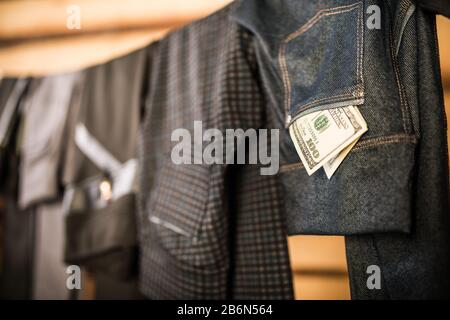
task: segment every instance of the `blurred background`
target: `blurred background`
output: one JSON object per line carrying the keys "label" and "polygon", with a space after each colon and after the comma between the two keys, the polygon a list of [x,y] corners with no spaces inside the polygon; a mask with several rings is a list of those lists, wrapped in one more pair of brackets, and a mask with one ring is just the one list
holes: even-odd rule
{"label": "blurred background", "polygon": [[[0,76],[39,76],[66,71],[70,71],[101,63],[144,46],[158,39],[172,29],[208,15],[231,2],[229,0],[73,0],[0,0]],[[289,243],[296,295],[297,299],[350,299],[343,237],[315,236],[296,236],[289,238]],[[437,16],[442,76],[446,102],[447,116],[450,112],[450,19]],[[93,279],[88,277],[86,289],[83,294],[83,299],[95,299],[95,288]],[[0,197],[0,211],[3,204]]]}

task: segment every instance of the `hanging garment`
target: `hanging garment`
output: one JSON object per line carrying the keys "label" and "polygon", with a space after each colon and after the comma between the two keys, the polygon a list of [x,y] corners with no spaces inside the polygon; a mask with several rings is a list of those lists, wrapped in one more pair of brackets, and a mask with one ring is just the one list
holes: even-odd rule
{"label": "hanging garment", "polygon": [[9,129],[11,121],[11,116],[17,108],[17,100],[22,92],[21,88],[24,86],[17,83],[23,83],[27,82],[24,79],[20,80],[13,78],[6,78],[4,79],[0,79],[0,88],[1,92],[0,99],[0,145],[3,150],[7,144],[6,140]]}
{"label": "hanging garment", "polygon": [[[65,196],[66,224],[66,239],[65,256],[67,261],[89,267],[96,279],[96,299],[121,299],[141,297],[138,292],[136,284],[137,272],[137,240],[134,193],[120,191],[119,187],[128,185],[118,181],[124,181],[123,176],[131,176],[127,172],[135,170],[136,147],[142,101],[142,93],[146,69],[146,50],[142,49],[124,56],[94,67],[83,70],[84,76],[83,84],[79,93],[72,101],[68,116],[66,148],[63,167],[63,184],[66,188]],[[91,152],[77,141],[76,132],[81,126],[89,137],[87,145],[92,145],[93,141],[100,147]],[[102,185],[108,186],[114,194],[108,201],[103,201],[99,192]],[[99,148],[108,154],[107,158],[118,165],[106,165],[102,162],[104,157],[97,158]],[[102,273],[101,280],[97,280],[97,276]]]}
{"label": "hanging garment", "polygon": [[137,159],[131,159],[122,164],[100,145],[96,139],[90,135],[84,125],[80,124],[76,126],[75,139],[77,147],[105,174],[89,178],[75,186],[67,186],[64,199],[66,228],[65,261],[69,264],[80,265],[95,273],[107,274],[121,280],[126,280],[135,275],[137,259],[135,209],[135,202],[137,163]]}
{"label": "hanging garment", "polygon": [[11,140],[15,140],[12,134],[18,122],[19,114],[19,102],[26,90],[28,85],[28,80],[24,79],[4,78],[0,83],[0,160],[0,178],[4,172],[4,168],[3,166],[5,162],[6,150]]}
{"label": "hanging garment", "polygon": [[63,213],[62,204],[60,201],[49,204],[41,204],[34,209],[35,215],[34,247],[35,246],[33,261],[33,299],[42,300],[68,300],[71,296],[71,292],[67,287],[66,283],[68,278],[67,267],[63,260],[64,238],[64,218]]}
{"label": "hanging garment", "polygon": [[[280,134],[281,178],[289,234],[345,235],[353,299],[391,298],[399,299],[449,298],[450,290],[450,220],[445,117],[441,90],[434,17],[410,1],[335,1],[331,3],[303,1],[260,1],[248,0],[239,2],[234,11],[233,19],[249,30],[257,40],[256,54],[268,107],[279,129],[291,125],[292,119],[318,110],[342,106],[357,105],[369,128],[329,180],[321,169],[309,177],[301,162],[286,129]],[[367,284],[372,264],[379,268],[382,283],[380,288],[369,288]],[[373,6],[379,7],[379,27],[369,27],[368,19],[374,12]]]}
{"label": "hanging garment", "polygon": [[0,176],[0,192],[4,199],[5,206],[1,211],[3,224],[2,255],[0,271],[0,298],[5,299],[28,299],[32,298],[33,282],[33,270],[35,217],[33,209],[21,210],[18,206],[18,176],[19,168],[18,135],[20,124],[20,111],[23,107],[24,99],[30,81],[26,79],[9,80],[3,79],[0,87],[1,115],[0,122],[2,142],[0,151],[3,159]]}
{"label": "hanging garment", "polygon": [[[6,188],[4,195],[5,206],[1,213],[3,224],[2,255],[2,265],[0,269],[0,299],[32,299],[34,283],[33,282],[35,242],[35,213],[33,209],[21,210],[17,205],[17,178],[9,176],[7,185],[3,184],[2,189]],[[17,170],[12,172],[17,173],[18,168],[10,167],[8,168]],[[17,161],[17,158],[10,158]]]}
{"label": "hanging garment", "polygon": [[61,159],[63,155],[64,143],[64,130],[71,99],[81,83],[82,77],[81,73],[69,73],[54,76],[32,79],[27,95],[23,111],[23,127],[22,138],[20,147],[21,155],[19,191],[19,204],[21,208],[26,208],[33,204],[57,200],[61,195]]}
{"label": "hanging garment", "polygon": [[[292,282],[288,256],[284,217],[281,205],[281,190],[276,176],[261,175],[258,165],[176,164],[171,160],[171,151],[175,143],[171,142],[172,131],[180,128],[193,137],[196,120],[204,128],[214,128],[224,132],[228,129],[270,128],[271,123],[266,114],[264,97],[258,76],[259,72],[254,53],[254,38],[245,30],[229,19],[231,6],[170,34],[159,42],[151,45],[148,50],[150,60],[147,92],[139,155],[141,168],[139,202],[140,222],[140,288],[148,298],[157,299],[293,299]],[[188,147],[195,147],[195,142],[191,141]]]}
{"label": "hanging garment", "polygon": [[92,136],[121,163],[135,157],[137,139],[142,101],[142,84],[145,79],[146,61],[145,50],[142,49],[103,64],[83,70],[84,76],[83,84],[79,94],[73,101],[69,112],[67,128],[68,132],[67,147],[63,168],[63,185],[75,184],[103,172],[76,146],[75,135],[75,129],[78,124],[83,124]]}
{"label": "hanging garment", "polygon": [[[450,299],[450,277],[448,273],[450,266],[450,228],[448,154],[445,113],[440,76],[435,20],[434,16],[418,9],[411,17],[405,28],[402,43],[398,54],[400,71],[407,91],[407,97],[412,109],[416,111],[419,125],[420,139],[417,146],[411,190],[412,196],[412,225],[410,234],[382,234],[350,236],[345,239],[349,264],[350,282],[353,297],[357,299]],[[381,278],[381,290],[369,290],[367,283],[367,268],[371,265],[380,266]]]}
{"label": "hanging garment", "polygon": [[67,115],[71,100],[81,84],[82,74],[76,72],[46,77],[31,79],[21,112],[20,156],[19,179],[19,197],[18,204],[20,208],[33,210],[35,217],[33,271],[33,299],[67,299],[71,296],[66,286],[67,273],[65,264],[63,260],[64,234],[64,219],[62,207],[61,161],[64,148],[64,132]]}

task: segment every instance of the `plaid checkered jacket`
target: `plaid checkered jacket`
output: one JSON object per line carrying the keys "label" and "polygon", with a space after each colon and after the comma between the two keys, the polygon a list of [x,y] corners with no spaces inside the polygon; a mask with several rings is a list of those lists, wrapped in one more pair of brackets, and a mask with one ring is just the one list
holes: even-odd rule
{"label": "plaid checkered jacket", "polygon": [[175,166],[171,159],[171,133],[178,128],[184,128],[193,133],[194,121],[202,121],[204,128],[229,129],[270,128],[272,119],[265,111],[264,96],[261,91],[252,35],[229,19],[229,7],[174,32],[148,48],[149,65],[145,106],[139,151],[141,164],[139,205],[141,258],[140,263],[140,286],[143,293],[151,299],[291,299],[293,295],[284,218],[281,203],[280,187],[276,176],[262,176],[257,165],[184,164]]}

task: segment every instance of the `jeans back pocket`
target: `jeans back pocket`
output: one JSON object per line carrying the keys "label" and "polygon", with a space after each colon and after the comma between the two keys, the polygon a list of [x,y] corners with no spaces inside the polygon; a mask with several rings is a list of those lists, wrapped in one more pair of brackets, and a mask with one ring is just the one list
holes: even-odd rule
{"label": "jeans back pocket", "polygon": [[361,105],[364,101],[364,88],[362,67],[363,57],[363,5],[361,1],[350,5],[321,10],[298,29],[285,38],[279,50],[279,65],[282,75],[284,94],[285,111],[287,116],[287,124],[299,115],[322,109],[352,105]]}

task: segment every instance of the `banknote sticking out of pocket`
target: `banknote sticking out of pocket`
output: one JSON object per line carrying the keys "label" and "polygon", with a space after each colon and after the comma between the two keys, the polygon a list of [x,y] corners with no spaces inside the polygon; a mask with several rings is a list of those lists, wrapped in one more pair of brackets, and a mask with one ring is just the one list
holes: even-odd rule
{"label": "banknote sticking out of pocket", "polygon": [[367,124],[362,115],[356,106],[347,106],[343,107],[321,110],[317,111],[301,116],[293,121],[289,127],[289,133],[302,162],[308,174],[311,175],[323,166],[323,168],[329,180],[359,139],[368,129]]}

